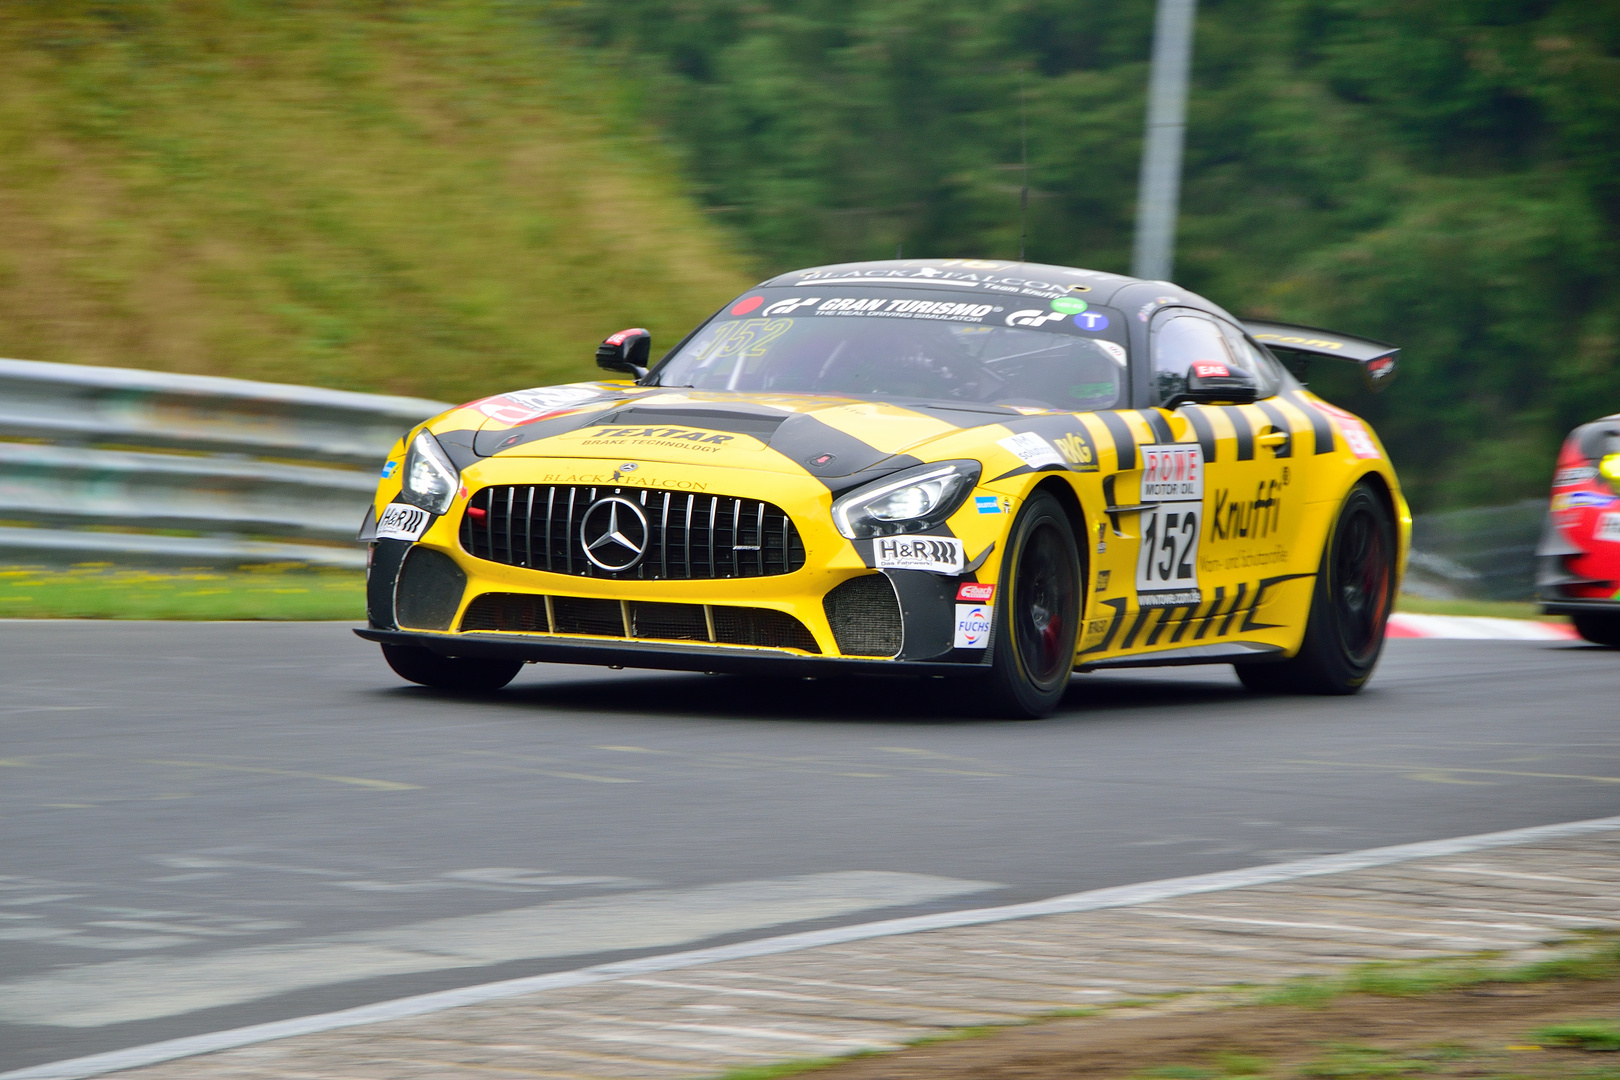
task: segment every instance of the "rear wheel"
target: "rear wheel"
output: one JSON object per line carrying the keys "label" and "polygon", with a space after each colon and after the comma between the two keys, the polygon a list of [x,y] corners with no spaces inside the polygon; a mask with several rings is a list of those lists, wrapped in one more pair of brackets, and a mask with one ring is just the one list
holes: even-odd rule
{"label": "rear wheel", "polygon": [[467,692],[487,692],[497,690],[508,684],[524,666],[522,660],[500,660],[443,656],[421,646],[382,644],[381,649],[386,662],[398,675],[409,681],[437,689]]}
{"label": "rear wheel", "polygon": [[1620,647],[1620,613],[1596,612],[1581,612],[1571,616],[1572,622],[1577,633],[1588,642],[1611,647]]}
{"label": "rear wheel", "polygon": [[1072,670],[1081,614],[1081,588],[1083,577],[1078,546],[1066,513],[1054,497],[1040,492],[1026,503],[1011,531],[1003,565],[993,639],[992,670],[981,688],[983,709],[993,715],[1015,718],[1039,718],[1050,714],[1062,700]]}
{"label": "rear wheel", "polygon": [[1384,643],[1386,622],[1393,602],[1396,550],[1394,523],[1383,502],[1366,482],[1355,485],[1342,507],[1319,568],[1303,642],[1298,654],[1282,662],[1237,666],[1237,674],[1248,690],[1265,693],[1341,695],[1358,692],[1374,670]]}

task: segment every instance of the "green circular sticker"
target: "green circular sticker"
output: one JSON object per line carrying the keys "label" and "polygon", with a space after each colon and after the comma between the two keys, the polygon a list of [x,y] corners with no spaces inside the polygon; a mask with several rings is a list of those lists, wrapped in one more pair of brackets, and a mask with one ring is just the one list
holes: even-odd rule
{"label": "green circular sticker", "polygon": [[1087,310],[1088,304],[1084,301],[1074,297],[1062,296],[1052,300],[1050,305],[1052,310],[1068,315],[1078,314]]}

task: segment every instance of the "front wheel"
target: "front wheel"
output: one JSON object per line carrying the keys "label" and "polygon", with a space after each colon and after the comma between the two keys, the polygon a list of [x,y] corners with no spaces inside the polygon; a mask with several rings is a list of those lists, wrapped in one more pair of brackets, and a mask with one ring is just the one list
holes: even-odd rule
{"label": "front wheel", "polygon": [[1039,718],[1050,714],[1063,698],[1073,666],[1081,614],[1082,567],[1074,532],[1061,505],[1050,495],[1040,492],[1026,503],[1011,531],[1001,576],[992,645],[992,669],[981,689],[983,710],[993,715],[1014,718]]}
{"label": "front wheel", "polygon": [[1362,688],[1378,662],[1385,639],[1385,626],[1394,598],[1396,539],[1390,512],[1368,483],[1357,483],[1343,504],[1320,564],[1303,641],[1298,654],[1282,662],[1237,665],[1237,673],[1246,688],[1254,692],[1329,695],[1354,694]]}
{"label": "front wheel", "polygon": [[1620,647],[1620,613],[1596,612],[1580,612],[1571,616],[1571,620],[1577,633],[1588,642],[1609,647]]}
{"label": "front wheel", "polygon": [[465,692],[490,692],[506,686],[524,666],[522,660],[501,660],[443,656],[423,647],[411,645],[382,644],[381,649],[385,660],[395,673],[409,681],[437,689]]}

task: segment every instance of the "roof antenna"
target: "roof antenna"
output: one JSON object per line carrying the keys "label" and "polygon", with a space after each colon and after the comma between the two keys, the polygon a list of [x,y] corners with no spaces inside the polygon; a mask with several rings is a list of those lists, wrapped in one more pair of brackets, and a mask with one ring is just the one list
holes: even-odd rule
{"label": "roof antenna", "polygon": [[895,256],[896,260],[903,259],[903,241],[897,243],[896,254]]}
{"label": "roof antenna", "polygon": [[1029,194],[1027,148],[1027,115],[1024,72],[1020,68],[1019,77],[1021,164],[1020,225],[1019,263],[1024,262],[1027,233],[1027,211]]}

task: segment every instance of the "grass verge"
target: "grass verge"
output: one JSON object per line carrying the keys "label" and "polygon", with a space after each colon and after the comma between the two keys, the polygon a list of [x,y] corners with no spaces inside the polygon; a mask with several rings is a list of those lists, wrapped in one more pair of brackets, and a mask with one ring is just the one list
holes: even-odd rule
{"label": "grass verge", "polygon": [[1540,614],[1539,605],[1533,602],[1478,601],[1470,600],[1434,600],[1403,594],[1398,597],[1395,610],[1402,613],[1455,616],[1482,616],[1554,622],[1566,621],[1563,617]]}
{"label": "grass verge", "polygon": [[[1536,989],[1584,1000],[1587,992],[1569,988],[1612,985],[1620,978],[1620,936],[1593,933],[1577,940],[1571,950],[1541,962],[1509,966],[1489,955],[1360,966],[1337,977],[1296,979],[1271,988],[1241,987],[1211,996],[1211,1007],[1172,1015],[1153,1008],[1182,995],[1118,1002],[997,1025],[966,1028],[913,1040],[899,1052],[865,1051],[842,1057],[797,1060],[724,1073],[716,1080],[763,1080],[826,1071],[829,1080],[909,1080],[924,1075],[958,1078],[1033,1074],[1143,1080],[1290,1080],[1323,1077],[1473,1077],[1494,1080],[1620,1080],[1620,1068],[1598,1063],[1603,1051],[1620,1049],[1620,1024],[1608,1019],[1570,1018],[1536,1025],[1468,1016],[1483,991],[1491,999],[1534,1004]],[[1064,1031],[1049,1021],[1078,1017],[1106,1018],[1119,1012],[1137,1016],[1127,1039],[1134,1067],[1107,1052],[1107,1039],[1063,1045]],[[1225,1016],[1233,1027],[1257,1028],[1274,1034],[1262,1052],[1205,1038],[1196,1063],[1185,1060],[1187,1047],[1174,1027],[1182,1021],[1206,1024]],[[1378,1011],[1388,1012],[1390,999],[1404,999],[1392,1024],[1414,1024],[1418,1039],[1359,1037],[1378,1030]],[[1156,1063],[1155,1045],[1165,1048]]]}
{"label": "grass verge", "polygon": [[67,570],[28,568],[0,568],[0,618],[60,618],[214,620],[360,620],[364,618],[364,576],[358,572],[272,566],[234,571],[196,570],[132,570],[100,565],[83,565]]}
{"label": "grass verge", "polygon": [[1523,965],[1505,967],[1486,956],[1361,965],[1340,977],[1294,979],[1257,995],[1255,1005],[1320,1007],[1350,994],[1367,994],[1385,997],[1412,997],[1491,984],[1530,984],[1558,980],[1591,980],[1620,978],[1620,938],[1595,933],[1584,947],[1550,959]]}

